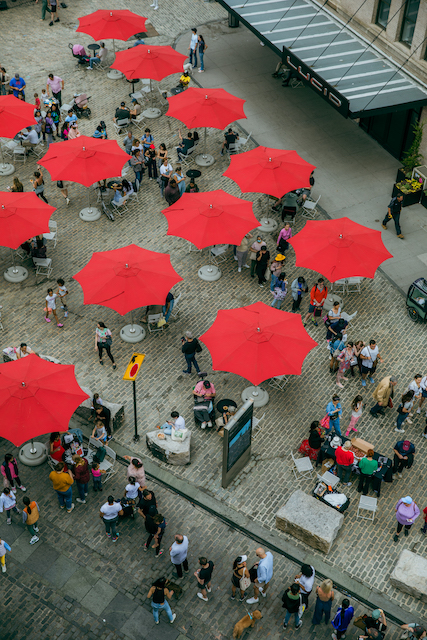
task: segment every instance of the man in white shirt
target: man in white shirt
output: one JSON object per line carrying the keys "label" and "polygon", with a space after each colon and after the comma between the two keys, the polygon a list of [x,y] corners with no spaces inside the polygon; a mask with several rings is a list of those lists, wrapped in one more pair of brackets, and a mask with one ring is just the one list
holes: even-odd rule
{"label": "man in white shirt", "polygon": [[39,141],[39,138],[36,130],[31,128],[32,127],[27,127],[26,130],[21,133],[20,136],[22,140],[22,146],[26,147],[31,148],[37,145]]}
{"label": "man in white shirt", "polygon": [[369,375],[370,382],[374,384],[375,382],[372,376],[376,369],[376,362],[377,358],[382,364],[384,362],[379,352],[379,350],[375,340],[371,339],[368,346],[364,347],[361,352],[361,360],[362,386],[366,386],[366,376]]}
{"label": "man in white shirt", "polygon": [[[424,403],[425,398],[427,398],[427,376],[423,376],[420,382],[421,394],[420,400],[419,403],[419,408],[416,413],[420,413],[422,404]],[[427,411],[426,413],[426,418],[427,416]]]}
{"label": "man in white shirt", "polygon": [[182,567],[187,574],[189,571],[187,556],[188,550],[188,544],[189,544],[187,536],[183,536],[182,534],[175,534],[175,542],[171,546],[169,550],[170,552],[171,561],[175,567],[176,571],[178,575],[178,579],[183,579]]}
{"label": "man in white shirt", "polygon": [[185,430],[185,419],[176,411],[171,411],[171,420],[168,421],[160,427],[162,429],[163,433],[167,435],[171,435],[172,427],[176,430]]}
{"label": "man in white shirt", "polygon": [[114,497],[112,495],[108,496],[107,501],[100,509],[100,517],[104,522],[107,537],[112,539],[113,542],[116,542],[119,534],[116,530],[116,526],[118,519],[118,515],[123,515],[123,511],[122,506],[120,502],[115,502]]}
{"label": "man in white shirt", "polygon": [[308,599],[313,587],[315,575],[315,571],[313,565],[303,564],[301,567],[301,572],[295,576],[295,582],[300,585],[300,593],[302,598],[302,602],[308,606]]}
{"label": "man in white shirt", "polygon": [[104,63],[108,54],[108,50],[105,47],[105,45],[102,41],[100,44],[100,48],[96,56],[90,58],[89,62],[89,66],[86,68],[92,70],[94,64]]}
{"label": "man in white shirt", "polygon": [[[413,381],[408,385],[407,391],[411,390],[414,391],[414,398],[413,396],[414,403],[418,398],[419,404],[417,411],[417,415],[421,413],[421,406],[423,402],[422,391],[423,390],[422,383],[423,379],[425,384],[426,377],[423,378],[421,374],[416,374]],[[407,418],[406,421],[410,424],[413,422]],[[409,417],[413,415],[412,413],[409,413]]]}
{"label": "man in white shirt", "polygon": [[[198,41],[197,30],[198,29],[194,28],[192,30],[192,34],[189,48],[188,49],[190,53],[189,54],[189,61],[191,65],[192,63],[192,68],[197,68],[197,47]],[[194,55],[194,59],[193,61],[193,57]]]}

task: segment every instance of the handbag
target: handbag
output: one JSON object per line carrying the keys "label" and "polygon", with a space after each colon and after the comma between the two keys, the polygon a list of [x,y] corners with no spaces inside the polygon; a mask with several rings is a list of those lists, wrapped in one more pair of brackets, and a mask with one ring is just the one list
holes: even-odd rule
{"label": "handbag", "polygon": [[242,577],[239,581],[240,590],[242,591],[246,591],[250,586],[251,585],[251,581],[250,577],[245,575],[245,571]]}
{"label": "handbag", "polygon": [[171,432],[171,439],[174,441],[179,441],[183,442],[186,438],[188,433],[188,429],[180,429],[176,430],[173,426]]}
{"label": "handbag", "polygon": [[367,615],[365,614],[355,618],[353,622],[353,625],[365,631],[366,627],[364,621],[367,617]]}
{"label": "handbag", "polygon": [[157,323],[157,327],[160,328],[166,324],[166,322],[165,318],[161,317],[158,321]]}
{"label": "handbag", "polygon": [[306,604],[302,602],[301,595],[300,596],[300,604],[298,610],[298,616],[301,622],[301,620],[303,615],[305,610],[306,610]]}
{"label": "handbag", "polygon": [[202,352],[202,348],[199,342],[197,341],[196,347],[195,350],[196,353],[200,353]]}
{"label": "handbag", "polygon": [[110,346],[112,345],[112,338],[111,336],[107,336],[104,342],[100,344],[104,344]]}
{"label": "handbag", "polygon": [[329,415],[326,415],[320,422],[321,427],[326,430],[328,430],[331,428],[330,423],[330,419]]}
{"label": "handbag", "polygon": [[106,451],[105,447],[102,446],[98,448],[94,456],[93,457],[94,461],[96,459],[99,463],[103,462],[104,459],[106,455]]}
{"label": "handbag", "polygon": [[388,402],[388,406],[389,408],[393,408],[394,404],[393,406],[393,402],[391,398],[389,398]]}
{"label": "handbag", "polygon": [[322,310],[322,308],[321,307],[317,307],[314,312],[314,317],[317,317],[321,316]]}
{"label": "handbag", "polygon": [[354,366],[358,364],[358,362],[357,357],[353,356],[350,360],[350,366]]}

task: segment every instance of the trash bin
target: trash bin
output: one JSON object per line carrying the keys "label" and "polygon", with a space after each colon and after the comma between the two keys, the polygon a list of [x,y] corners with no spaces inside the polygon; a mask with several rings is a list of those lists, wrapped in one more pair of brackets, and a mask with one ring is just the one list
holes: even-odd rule
{"label": "trash bin", "polygon": [[228,26],[231,28],[235,28],[239,27],[239,21],[237,17],[233,14],[229,12],[228,15]]}

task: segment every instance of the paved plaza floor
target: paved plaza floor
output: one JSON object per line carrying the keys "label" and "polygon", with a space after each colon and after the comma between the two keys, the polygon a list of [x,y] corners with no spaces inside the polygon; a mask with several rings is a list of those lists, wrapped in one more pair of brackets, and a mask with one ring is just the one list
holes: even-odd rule
{"label": "paved plaza floor", "polygon": [[[76,184],[70,187],[71,204],[67,207],[56,186],[46,174],[46,196],[57,209],[52,218],[58,222],[58,245],[47,250],[53,261],[53,273],[49,280],[31,274],[20,286],[2,282],[2,348],[25,341],[36,351],[57,357],[63,363],[74,363],[79,381],[108,400],[125,404],[126,424],[115,436],[115,441],[150,459],[142,437],[138,446],[133,445],[132,388],[121,377],[134,348],[119,339],[120,328],[130,321],[103,307],[84,306],[82,289],[71,277],[89,261],[93,251],[108,250],[134,242],[148,249],[170,253],[173,266],[184,279],[173,291],[183,297],[179,316],[163,333],[149,336],[137,347],[147,355],[137,385],[141,435],[150,430],[176,408],[193,428],[192,462],[187,468],[168,468],[178,478],[203,490],[210,497],[252,520],[267,531],[274,531],[275,513],[297,486],[310,493],[314,481],[295,482],[290,467],[290,451],[296,452],[313,419],[321,419],[332,394],[338,390],[330,373],[323,327],[307,327],[310,334],[319,344],[304,361],[302,376],[291,378],[282,392],[263,384],[270,394],[270,404],[254,413],[263,419],[261,432],[253,444],[251,462],[227,490],[221,489],[222,441],[216,433],[197,430],[192,424],[192,390],[197,378],[184,376],[180,338],[187,329],[200,336],[213,323],[217,309],[238,307],[261,300],[268,304],[273,300],[268,288],[260,289],[247,270],[239,274],[231,252],[221,266],[222,278],[213,284],[200,281],[196,272],[208,259],[207,251],[188,253],[188,243],[168,235],[158,184],[144,177],[138,203],[134,202],[127,213],[111,222],[104,216],[95,223],[82,223],[77,214],[87,203],[88,189]],[[160,0],[159,11],[132,0],[115,4],[148,15],[159,35],[148,39],[154,44],[174,43],[184,52],[191,27],[196,24],[207,40],[206,73],[194,77],[205,86],[221,86],[247,99],[245,109],[249,120],[239,123],[253,134],[258,144],[295,148],[305,159],[316,164],[316,194],[322,194],[323,207],[332,218],[344,214],[375,228],[386,207],[398,163],[353,124],[340,118],[309,90],[286,90],[270,77],[277,59],[244,29],[229,30],[224,11],[215,3],[175,1],[173,10]],[[40,5],[23,3],[2,14],[3,47],[1,63],[11,72],[19,71],[27,82],[27,99],[42,89],[51,70],[65,80],[64,100],[70,99],[74,91],[86,91],[91,97],[92,118],[80,122],[80,131],[91,136],[100,120],[106,121],[109,137],[118,139],[111,122],[116,106],[130,94],[128,82],[107,80],[106,72],[78,68],[68,49],[68,42],[91,43],[89,36],[74,33],[78,16],[99,8],[99,2],[75,2],[60,14],[61,22],[50,28],[39,20]],[[423,613],[424,604],[390,586],[389,576],[403,546],[425,555],[426,543],[416,525],[406,541],[393,544],[394,506],[399,498],[410,493],[422,510],[427,504],[425,447],[427,443],[422,436],[425,421],[424,414],[407,427],[406,435],[417,447],[416,465],[400,479],[384,486],[374,524],[356,518],[358,495],[354,485],[347,491],[351,501],[343,527],[326,561],[388,597],[415,615]],[[385,363],[378,368],[376,379],[392,374],[398,376],[398,395],[404,391],[416,372],[425,373],[425,326],[413,324],[407,316],[403,298],[387,277],[378,272],[374,280],[363,282],[361,294],[346,295],[343,306],[348,313],[358,312],[349,329],[349,340],[376,338]],[[363,389],[357,376],[340,393],[344,411],[343,426],[349,421],[351,400],[361,392],[367,405],[360,426],[360,435],[389,457],[399,434],[394,433],[395,411],[376,421],[369,416],[372,385]],[[388,248],[395,253],[396,274],[411,271],[410,281],[422,273],[407,262],[420,253],[425,231],[410,210],[402,223],[407,239],[403,244],[389,231],[383,235]],[[238,186],[222,175],[229,161],[219,155],[222,132],[208,130],[208,149],[216,161],[199,180],[201,190],[221,188],[240,196]],[[57,278],[63,276],[70,291],[70,313],[62,329],[44,323],[43,310],[47,287],[54,286]],[[216,387],[218,397],[238,399],[248,382],[232,374],[211,371],[210,356],[205,348],[198,361]],[[113,351],[118,367],[114,373],[108,363],[100,368],[93,344],[96,322],[103,321],[113,330]],[[179,123],[164,116],[149,123],[157,143],[165,142],[174,161]],[[292,249],[287,252],[286,271],[289,282],[302,274],[312,286],[319,275],[296,267]],[[15,169],[27,191],[36,163],[31,159]],[[261,194],[244,194],[253,201],[256,215],[260,217],[263,205]],[[3,271],[12,263],[9,249],[0,250],[0,266]],[[14,28],[17,19],[24,35],[18,58]],[[406,285],[384,265],[384,271],[399,287]],[[276,237],[265,237],[270,251],[274,252]],[[342,154],[351,148],[352,162],[344,163]],[[0,178],[0,190],[11,184],[11,178]],[[292,301],[289,293],[282,308],[289,312]],[[297,217],[294,232],[301,229],[304,221]],[[322,554],[312,551],[313,561],[325,559]],[[78,553],[78,539],[72,548]],[[279,535],[285,545],[286,534]],[[301,307],[305,314],[307,299]]]}

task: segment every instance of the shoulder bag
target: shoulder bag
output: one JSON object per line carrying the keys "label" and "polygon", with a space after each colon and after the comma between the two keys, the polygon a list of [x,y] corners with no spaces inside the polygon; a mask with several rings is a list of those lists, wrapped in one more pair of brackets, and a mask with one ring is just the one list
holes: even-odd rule
{"label": "shoulder bag", "polygon": [[243,572],[242,578],[240,579],[239,583],[241,591],[244,591],[249,588],[251,584],[251,580],[249,576],[245,575],[247,570],[246,571],[246,567]]}

